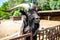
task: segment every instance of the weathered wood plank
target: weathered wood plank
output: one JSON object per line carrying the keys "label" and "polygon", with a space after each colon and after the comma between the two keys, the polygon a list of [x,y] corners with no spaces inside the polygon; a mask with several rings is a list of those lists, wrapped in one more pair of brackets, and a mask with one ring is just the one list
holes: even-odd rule
{"label": "weathered wood plank", "polygon": [[59,10],[50,10],[42,11],[38,11],[38,13],[51,13],[56,12],[60,12],[60,8]]}
{"label": "weathered wood plank", "polygon": [[21,35],[17,36],[16,35],[16,34],[9,36],[6,37],[1,39],[0,40],[11,40],[18,39],[30,36],[31,38],[31,40],[32,40],[32,33],[28,33],[26,34]]}

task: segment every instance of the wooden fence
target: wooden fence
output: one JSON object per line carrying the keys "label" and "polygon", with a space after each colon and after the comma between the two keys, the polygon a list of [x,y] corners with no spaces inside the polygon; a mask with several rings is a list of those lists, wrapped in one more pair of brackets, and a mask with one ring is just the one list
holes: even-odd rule
{"label": "wooden fence", "polygon": [[[58,25],[56,26],[44,29],[41,30],[37,32],[37,40],[60,40],[60,25]],[[2,39],[5,40],[7,39],[8,40],[22,40],[20,39],[25,38],[29,36],[30,36],[30,40],[32,40],[32,33],[26,33],[28,34],[24,34],[19,36],[13,37],[8,37]]]}
{"label": "wooden fence", "polygon": [[28,34],[21,35],[17,37],[9,39],[12,40],[25,40],[25,38],[30,36],[30,40],[32,40],[32,33],[26,33]]}
{"label": "wooden fence", "polygon": [[37,34],[38,35],[37,39],[40,40],[60,40],[60,25],[57,26],[56,26],[49,28],[40,30]]}
{"label": "wooden fence", "polygon": [[60,21],[60,9],[58,10],[52,10],[40,11],[37,12],[41,19],[50,20]]}
{"label": "wooden fence", "polygon": [[[56,26],[44,29],[41,30],[37,32],[37,40],[60,40],[60,25],[58,25]],[[26,34],[22,36],[14,38],[11,40],[15,39],[14,40],[26,37],[30,36],[30,40],[32,40],[32,33],[27,33],[29,34]]]}
{"label": "wooden fence", "polygon": [[10,36],[0,39],[1,40],[25,40],[25,38],[30,36],[30,40],[32,40],[32,33],[29,33],[25,34],[17,36]]}

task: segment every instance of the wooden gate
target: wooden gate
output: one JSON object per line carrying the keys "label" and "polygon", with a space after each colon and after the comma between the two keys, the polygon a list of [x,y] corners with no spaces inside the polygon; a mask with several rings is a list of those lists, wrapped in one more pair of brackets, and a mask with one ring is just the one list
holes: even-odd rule
{"label": "wooden gate", "polygon": [[60,25],[59,25],[49,28],[40,30],[37,34],[37,39],[40,40],[60,40]]}

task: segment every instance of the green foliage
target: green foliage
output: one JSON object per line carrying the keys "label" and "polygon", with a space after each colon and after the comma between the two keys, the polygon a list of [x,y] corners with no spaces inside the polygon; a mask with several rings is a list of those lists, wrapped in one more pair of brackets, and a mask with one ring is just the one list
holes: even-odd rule
{"label": "green foliage", "polygon": [[[9,14],[6,12],[0,11],[0,18],[7,19],[9,18]],[[4,2],[2,6],[1,5],[0,10],[7,10],[9,6],[8,7],[8,2]]]}
{"label": "green foliage", "polygon": [[9,2],[4,2],[2,6],[1,5],[0,10],[7,10],[9,8],[8,3]]}
{"label": "green foliage", "polygon": [[45,2],[47,3],[43,4],[42,10],[51,10],[50,5],[49,7],[49,2]]}
{"label": "green foliage", "polygon": [[38,2],[41,7],[42,10],[49,10],[47,9],[52,10],[60,9],[60,0],[39,0]]}
{"label": "green foliage", "polygon": [[20,16],[21,14],[19,11],[21,10],[17,9],[16,9],[13,14],[13,16]]}
{"label": "green foliage", "polygon": [[50,8],[54,10],[57,9],[59,9],[59,7],[57,3],[59,2],[55,0],[50,0],[49,5],[50,3]]}
{"label": "green foliage", "polygon": [[22,6],[21,8],[18,8],[14,10],[13,15],[14,16],[20,16],[21,15],[20,10],[24,11],[25,10]]}
{"label": "green foliage", "polygon": [[60,0],[58,0],[57,3],[58,6],[59,4],[59,10],[60,8]]}
{"label": "green foliage", "polygon": [[9,17],[9,14],[5,12],[0,11],[0,14],[1,18],[6,19],[10,18]]}
{"label": "green foliage", "polygon": [[[10,8],[15,6],[24,2],[24,0],[8,0],[8,2],[4,2],[3,5],[0,7],[0,10],[8,10]],[[0,11],[0,18],[3,18],[3,19],[8,19],[10,16],[20,16],[19,9],[18,10],[16,10],[15,11],[13,10],[13,13],[11,12],[11,13],[7,13],[7,12]],[[12,13],[12,14],[11,13]]]}

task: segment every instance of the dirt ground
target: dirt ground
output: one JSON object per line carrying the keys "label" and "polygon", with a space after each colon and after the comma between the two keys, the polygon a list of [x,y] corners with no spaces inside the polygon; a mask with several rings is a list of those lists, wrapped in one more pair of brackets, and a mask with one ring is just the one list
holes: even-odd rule
{"label": "dirt ground", "polygon": [[[1,21],[0,28],[0,38],[1,38],[12,35],[15,33],[20,32],[21,27],[22,23],[21,19],[20,21],[14,21],[14,22],[10,20],[5,20],[7,21]],[[41,27],[45,28],[54,27],[52,26],[60,25],[60,21],[54,21],[44,20],[40,20],[40,28],[43,28]]]}
{"label": "dirt ground", "polygon": [[1,21],[0,28],[0,38],[1,38],[12,35],[18,32],[21,32],[20,28],[21,30],[22,28],[21,29],[22,25],[22,21],[21,20],[17,21],[8,20],[4,21]]}
{"label": "dirt ground", "polygon": [[40,20],[40,26],[44,28],[47,28],[55,26],[60,25],[60,21],[56,21],[44,20]]}

